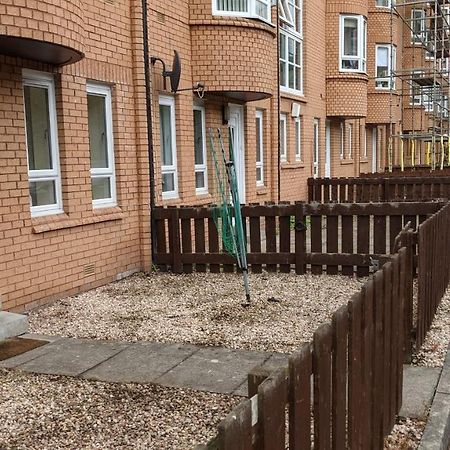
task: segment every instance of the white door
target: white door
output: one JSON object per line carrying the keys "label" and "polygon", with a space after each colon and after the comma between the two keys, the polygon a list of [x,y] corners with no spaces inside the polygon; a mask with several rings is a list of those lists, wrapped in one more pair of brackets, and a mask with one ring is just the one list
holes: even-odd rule
{"label": "white door", "polygon": [[246,200],[245,197],[245,153],[244,130],[244,111],[243,106],[237,105],[229,105],[229,119],[228,123],[230,136],[233,142],[233,148],[235,160],[235,165],[240,202],[244,204]]}
{"label": "white door", "polygon": [[326,140],[325,161],[325,177],[331,178],[331,123],[327,120],[326,127]]}
{"label": "white door", "polygon": [[320,124],[319,119],[314,119],[313,143],[313,177],[318,179],[319,175],[319,138],[320,138],[319,133],[319,128]]}
{"label": "white door", "polygon": [[378,170],[377,163],[377,128],[375,127],[373,128],[372,129],[372,173],[378,172],[376,171]]}

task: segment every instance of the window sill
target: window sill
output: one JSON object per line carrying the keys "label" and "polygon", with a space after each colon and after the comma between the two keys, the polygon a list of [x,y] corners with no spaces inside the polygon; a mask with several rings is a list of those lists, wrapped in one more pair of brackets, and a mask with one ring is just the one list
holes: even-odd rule
{"label": "window sill", "polygon": [[340,164],[343,165],[350,165],[354,164],[354,160],[352,159],[344,159],[340,161]]}
{"label": "window sill", "polygon": [[295,162],[282,162],[281,165],[281,169],[301,169],[305,168],[305,164],[303,162],[299,161]]}
{"label": "window sill", "polygon": [[256,190],[256,194],[259,196],[266,195],[269,193],[267,186],[257,186]]}
{"label": "window sill", "polygon": [[59,214],[57,215],[31,219],[32,227],[32,232],[36,234],[63,229],[78,227],[88,225],[111,221],[121,220],[124,218],[124,214],[119,207],[114,207],[112,208],[103,208],[100,210],[94,210],[92,216],[90,217],[78,219],[72,219],[66,214]]}
{"label": "window sill", "polygon": [[361,157],[360,162],[360,163],[365,164],[369,162],[368,158],[366,157]]}

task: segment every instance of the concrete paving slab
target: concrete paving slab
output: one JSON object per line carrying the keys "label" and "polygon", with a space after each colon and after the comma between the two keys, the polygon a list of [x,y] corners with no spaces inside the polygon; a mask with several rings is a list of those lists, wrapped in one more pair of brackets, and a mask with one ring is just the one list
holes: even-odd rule
{"label": "concrete paving slab", "polygon": [[450,395],[438,392],[435,396],[426,427],[418,450],[447,450],[450,438],[450,426],[449,422],[450,414]]}
{"label": "concrete paving slab", "polygon": [[247,379],[247,373],[254,367],[262,364],[269,358],[270,354],[261,352],[243,351],[238,351],[222,348],[201,348],[190,357],[168,372],[155,380],[159,384],[167,386],[182,386],[203,391],[219,393],[232,393],[238,389]]}
{"label": "concrete paving slab", "polygon": [[89,370],[82,375],[82,378],[101,380],[111,382],[125,382],[148,383],[153,381],[179,364],[199,350],[199,347],[191,345],[175,344],[171,345],[158,343],[146,342],[142,342],[133,344],[106,361]]}
{"label": "concrete paving slab", "polygon": [[281,353],[274,353],[270,355],[270,357],[263,363],[262,367],[264,368],[268,368],[276,370],[277,369],[281,367],[288,367],[289,355]]}
{"label": "concrete paving slab", "polygon": [[129,343],[87,340],[85,339],[64,339],[44,346],[48,351],[42,355],[19,366],[20,369],[25,371],[39,373],[72,376],[78,376],[115,355],[129,346]]}
{"label": "concrete paving slab", "polygon": [[437,386],[441,372],[440,368],[404,366],[403,402],[399,416],[407,418],[427,419],[428,409],[431,405]]}
{"label": "concrete paving slab", "polygon": [[46,335],[34,333],[26,333],[24,334],[19,336],[19,338],[27,339],[42,340],[49,342],[54,342],[62,339],[61,336],[51,335]]}
{"label": "concrete paving slab", "polygon": [[447,352],[441,376],[438,387],[438,392],[443,393],[450,394],[450,347],[449,345]]}
{"label": "concrete paving slab", "polygon": [[0,311],[0,341],[11,337],[15,337],[27,332],[28,330],[28,320],[27,316],[19,314],[11,313],[4,311]]}
{"label": "concrete paving slab", "polygon": [[[44,355],[52,349],[50,343],[45,345],[37,348],[17,356],[8,359],[0,362],[0,368],[5,368],[12,369],[24,364]],[[58,341],[59,341],[63,338],[59,338]]]}
{"label": "concrete paving slab", "polygon": [[232,394],[235,395],[244,397],[248,397],[248,382],[246,381],[240,385]]}

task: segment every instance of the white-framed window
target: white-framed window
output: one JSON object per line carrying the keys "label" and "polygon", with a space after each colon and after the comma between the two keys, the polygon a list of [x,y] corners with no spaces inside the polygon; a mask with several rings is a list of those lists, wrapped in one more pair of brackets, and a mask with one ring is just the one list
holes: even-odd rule
{"label": "white-framed window", "polygon": [[391,8],[391,6],[395,5],[395,0],[376,0],[376,7],[387,8]]}
{"label": "white-framed window", "polygon": [[422,104],[423,98],[422,93],[422,89],[420,85],[414,81],[414,77],[415,75],[419,77],[422,75],[422,71],[413,71],[412,74],[412,79],[410,87],[410,94],[411,92],[410,101],[410,105],[417,106],[421,106]]}
{"label": "white-framed window", "polygon": [[426,112],[433,112],[435,103],[438,107],[439,105],[439,100],[436,95],[436,93],[432,86],[427,86],[429,87],[422,87],[422,96],[421,100]]}
{"label": "white-framed window", "polygon": [[287,115],[285,114],[280,114],[280,160],[283,162],[287,161]]}
{"label": "white-framed window", "polygon": [[344,122],[341,122],[340,125],[340,158],[343,159],[344,159],[345,155],[344,154],[345,132]]}
{"label": "white-framed window", "polygon": [[271,23],[271,0],[212,0],[212,11],[213,15],[228,16],[237,17],[256,18]]}
{"label": "white-framed window", "polygon": [[263,122],[264,112],[261,110],[257,110],[255,115],[256,137],[256,186],[264,186],[264,129]]}
{"label": "white-framed window", "polygon": [[303,91],[303,0],[282,0],[279,2],[280,18],[280,58],[279,65],[281,89],[286,92],[290,92],[298,95],[302,95]]}
{"label": "white-framed window", "polygon": [[295,160],[297,161],[301,161],[302,159],[302,135],[301,126],[302,120],[301,122],[301,117],[297,117],[299,118],[295,118]]}
{"label": "white-framed window", "polygon": [[177,163],[176,140],[175,104],[174,98],[169,96],[159,96],[160,129],[161,161],[162,183],[162,195],[163,199],[178,198],[178,180]]}
{"label": "white-framed window", "polygon": [[313,124],[313,177],[315,178],[319,177],[319,166],[320,144],[320,119],[315,118]]}
{"label": "white-framed window", "polygon": [[61,183],[57,129],[57,122],[54,79],[52,75],[45,73],[28,70],[23,70],[23,84],[26,139],[31,215],[39,216],[62,213]]}
{"label": "white-framed window", "polygon": [[348,131],[348,138],[347,142],[348,146],[348,158],[351,159],[353,154],[353,124],[349,124],[347,125]]}
{"label": "white-framed window", "polygon": [[202,106],[194,105],[193,111],[194,131],[194,148],[195,170],[195,182],[196,194],[204,194],[208,192],[207,163],[206,140],[206,119],[205,108]]}
{"label": "white-framed window", "polygon": [[376,76],[375,85],[377,90],[386,90],[395,89],[395,78],[393,75],[396,69],[396,65],[397,51],[394,45],[376,44]]}
{"label": "white-framed window", "polygon": [[411,42],[414,44],[421,44],[425,41],[426,25],[426,11],[423,9],[411,9]]}
{"label": "white-framed window", "polygon": [[91,169],[90,169],[93,207],[99,207],[114,206],[117,204],[115,172],[113,131],[111,87],[94,83],[87,83],[88,125]]}
{"label": "white-framed window", "polygon": [[367,32],[367,22],[365,17],[361,15],[340,15],[340,71],[347,72],[366,72]]}
{"label": "white-framed window", "polygon": [[367,129],[364,125],[363,130],[363,158],[367,158],[368,156],[367,136]]}

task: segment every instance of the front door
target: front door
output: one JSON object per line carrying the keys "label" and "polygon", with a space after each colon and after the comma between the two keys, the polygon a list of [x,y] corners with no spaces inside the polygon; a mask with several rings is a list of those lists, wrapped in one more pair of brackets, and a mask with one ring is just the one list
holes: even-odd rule
{"label": "front door", "polygon": [[331,123],[327,120],[326,127],[326,143],[325,164],[325,177],[330,178],[331,176]]}
{"label": "front door", "polygon": [[239,196],[241,204],[245,204],[245,153],[244,130],[244,111],[243,106],[237,105],[229,105],[229,119],[228,121],[230,138],[232,139],[235,162],[235,166]]}

